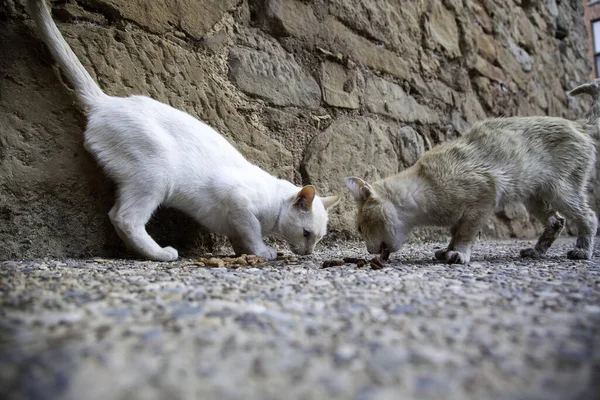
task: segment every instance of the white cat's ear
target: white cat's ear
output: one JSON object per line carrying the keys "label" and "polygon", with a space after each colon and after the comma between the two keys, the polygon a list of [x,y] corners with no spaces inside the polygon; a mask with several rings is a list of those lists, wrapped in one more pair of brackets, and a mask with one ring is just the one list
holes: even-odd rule
{"label": "white cat's ear", "polygon": [[320,198],[326,210],[328,210],[340,202],[340,197],[338,196],[329,196],[327,197]]}
{"label": "white cat's ear", "polygon": [[294,201],[294,206],[299,208],[304,211],[310,211],[312,207],[312,204],[316,194],[315,189],[312,185],[307,185],[302,188],[298,193]]}
{"label": "white cat's ear", "polygon": [[346,186],[347,185],[356,201],[364,202],[370,198],[373,194],[373,190],[369,184],[363,180],[359,178],[355,177],[349,177],[345,179]]}

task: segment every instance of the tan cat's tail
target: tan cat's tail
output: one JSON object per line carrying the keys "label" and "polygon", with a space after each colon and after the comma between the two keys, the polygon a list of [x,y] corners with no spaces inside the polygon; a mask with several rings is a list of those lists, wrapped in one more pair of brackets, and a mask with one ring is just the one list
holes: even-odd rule
{"label": "tan cat's tail", "polygon": [[106,96],[83,66],[71,49],[61,34],[53,20],[49,9],[45,0],[28,0],[28,5],[30,14],[36,25],[39,35],[48,47],[69,81],[76,91],[79,101],[86,105],[90,106]]}
{"label": "tan cat's tail", "polygon": [[591,95],[593,99],[593,103],[589,110],[584,114],[584,116],[590,124],[596,124],[600,118],[600,79],[597,79],[592,82],[581,85],[575,88],[567,93],[572,96],[576,96],[582,94],[587,94]]}

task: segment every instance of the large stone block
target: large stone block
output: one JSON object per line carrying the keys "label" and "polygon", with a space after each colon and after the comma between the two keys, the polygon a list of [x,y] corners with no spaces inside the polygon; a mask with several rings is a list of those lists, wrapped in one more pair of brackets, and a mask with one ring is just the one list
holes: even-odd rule
{"label": "large stone block", "polygon": [[268,0],[266,3],[266,16],[272,24],[271,27],[274,32],[280,35],[288,35],[302,37],[309,37],[313,35],[319,25],[318,21],[311,6],[303,2],[292,0]]}
{"label": "large stone block", "polygon": [[439,121],[439,117],[435,111],[418,103],[413,97],[405,93],[403,89],[398,85],[377,77],[370,77],[367,82],[365,92],[365,103],[368,110],[375,113],[388,116],[404,122],[410,122],[433,123]]}
{"label": "large stone block", "polygon": [[284,58],[277,55],[238,46],[231,49],[229,60],[230,78],[241,90],[250,95],[256,96],[279,106],[295,106],[313,108],[318,108],[320,104],[321,93],[318,83],[309,75],[291,58]]}
{"label": "large stone block", "polygon": [[494,62],[497,58],[497,53],[496,44],[494,40],[491,36],[486,34],[483,32],[476,32],[476,41],[478,48],[479,53],[484,57],[488,59],[490,62]]}
{"label": "large stone block", "polygon": [[423,138],[414,129],[409,126],[405,126],[400,128],[392,127],[389,131],[389,135],[398,158],[400,170],[408,168],[417,162],[425,152],[425,144]]}
{"label": "large stone block", "polygon": [[[409,78],[408,66],[404,58],[383,47],[383,43],[375,43],[357,34],[333,17],[326,17],[323,22],[315,16],[313,9],[305,3],[295,0],[269,0],[266,4],[266,11],[258,18],[267,20],[267,24],[272,32],[277,35],[295,36],[303,40],[306,47],[313,49],[315,45],[328,50],[335,54],[340,53],[368,67],[405,79]],[[340,7],[332,5],[332,9],[341,11]],[[411,52],[416,54],[414,47]]]}
{"label": "large stone block", "polygon": [[505,82],[506,78],[502,70],[489,62],[485,59],[481,57],[477,56],[474,68],[477,72],[486,77],[495,81],[500,82]]}
{"label": "large stone block", "polygon": [[404,59],[395,53],[380,46],[354,33],[334,18],[328,18],[320,28],[319,34],[320,44],[333,52],[339,52],[366,66],[392,75],[407,80],[410,78],[409,67]]}
{"label": "large stone block", "polygon": [[425,8],[424,1],[381,0],[377,1],[351,0],[330,0],[329,5],[329,12],[349,26],[356,32],[365,32],[387,48],[400,54],[404,60],[414,62],[418,56],[418,47],[415,42],[415,38],[419,38],[421,34],[419,19]]}
{"label": "large stone block", "polygon": [[533,24],[524,12],[519,14],[516,20],[516,31],[518,32],[517,39],[519,44],[523,47],[531,52],[535,52],[537,39],[537,34],[535,28]]}
{"label": "large stone block", "polygon": [[357,83],[357,71],[349,71],[341,65],[333,62],[325,62],[322,66],[322,75],[323,97],[324,101],[329,105],[342,108],[355,109],[359,108],[359,97]]}
{"label": "large stone block", "polygon": [[428,24],[429,32],[433,41],[452,58],[461,56],[461,52],[459,42],[458,26],[455,19],[455,15],[441,4],[443,3],[439,1],[434,1],[433,3],[431,12],[428,16]]}
{"label": "large stone block", "polygon": [[498,62],[500,66],[505,72],[517,85],[520,89],[525,89],[527,85],[527,74],[525,73],[521,64],[513,54],[510,50],[504,47],[500,47],[498,50]]}
{"label": "large stone block", "polygon": [[462,96],[460,101],[462,114],[464,115],[467,122],[472,125],[481,120],[486,119],[486,114],[477,97],[474,92],[470,92]]}
{"label": "large stone block", "polygon": [[2,20],[0,24],[0,53],[11,54],[11,58],[0,57],[0,67],[4,80],[0,90],[0,180],[0,259],[41,257],[46,255],[67,256],[115,255],[120,241],[113,232],[107,216],[112,202],[112,187],[92,158],[83,148],[82,133],[85,127],[85,119],[74,105],[74,100],[47,62],[51,57],[38,40],[32,37],[24,25]]}
{"label": "large stone block", "polygon": [[83,0],[95,8],[104,9],[107,14],[121,19],[133,21],[138,25],[147,28],[150,32],[161,33],[169,32],[174,29],[182,31],[195,38],[199,38],[206,34],[223,16],[227,12],[232,10],[238,2],[234,0],[155,0],[151,1],[141,0]]}

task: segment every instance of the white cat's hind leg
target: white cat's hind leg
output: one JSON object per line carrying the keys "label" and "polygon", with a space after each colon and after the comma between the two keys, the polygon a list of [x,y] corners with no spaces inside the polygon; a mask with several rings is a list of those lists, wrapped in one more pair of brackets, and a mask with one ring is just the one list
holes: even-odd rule
{"label": "white cat's hind leg", "polygon": [[145,226],[155,209],[159,206],[163,199],[160,195],[134,189],[128,190],[120,187],[117,201],[115,205],[109,213],[109,217],[119,236],[123,239],[126,244],[142,256],[149,259],[157,261],[172,261],[178,259],[178,251],[171,247],[160,247],[150,236],[146,231]]}
{"label": "white cat's hind leg", "polygon": [[120,204],[120,203],[117,197],[117,200],[109,212],[109,218],[114,227],[116,232],[122,241],[129,247],[131,247],[131,244],[129,242],[127,237],[115,222],[118,210],[119,210]]}

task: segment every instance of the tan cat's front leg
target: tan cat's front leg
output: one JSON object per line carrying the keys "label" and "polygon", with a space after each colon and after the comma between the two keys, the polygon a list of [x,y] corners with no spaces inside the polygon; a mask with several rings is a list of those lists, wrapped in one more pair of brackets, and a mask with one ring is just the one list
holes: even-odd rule
{"label": "tan cat's front leg", "polygon": [[446,251],[445,255],[445,259],[448,264],[465,264],[469,263],[471,255],[471,248],[474,237],[470,240],[467,237],[461,238],[457,240],[453,250]]}
{"label": "tan cat's front leg", "polygon": [[488,208],[475,208],[467,211],[461,218],[456,225],[455,230],[451,244],[453,244],[453,249],[446,252],[445,257],[446,261],[450,264],[466,264],[470,262],[472,244],[473,244],[479,232],[481,227],[491,212],[492,207]]}
{"label": "tan cat's front leg", "polygon": [[450,231],[451,235],[451,239],[449,244],[446,249],[442,249],[435,251],[434,255],[436,259],[441,261],[445,261],[448,252],[454,250],[455,244],[455,236],[457,228],[457,226],[455,225],[451,227]]}

